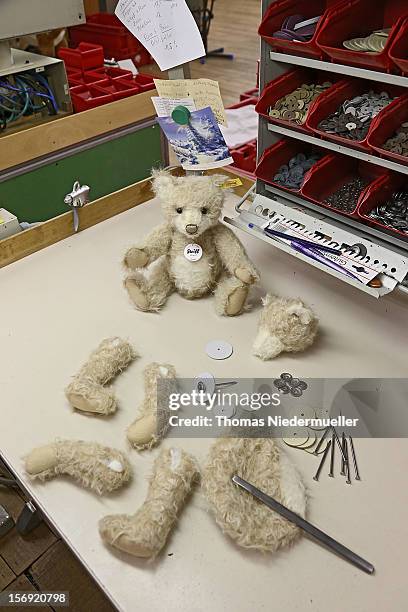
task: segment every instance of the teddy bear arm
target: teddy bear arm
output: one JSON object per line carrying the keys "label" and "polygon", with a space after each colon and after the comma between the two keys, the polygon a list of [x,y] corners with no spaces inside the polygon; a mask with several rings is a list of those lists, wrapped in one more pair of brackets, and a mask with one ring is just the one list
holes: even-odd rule
{"label": "teddy bear arm", "polygon": [[125,255],[124,260],[125,267],[132,269],[136,269],[145,267],[167,253],[170,247],[171,239],[171,229],[165,223],[153,229],[142,241],[128,250]]}
{"label": "teddy bear arm", "polygon": [[240,280],[246,284],[251,284],[259,280],[259,275],[256,269],[248,257],[244,248],[239,240],[231,230],[223,225],[219,225],[216,229],[214,237],[216,249],[225,268],[231,275],[235,276]]}

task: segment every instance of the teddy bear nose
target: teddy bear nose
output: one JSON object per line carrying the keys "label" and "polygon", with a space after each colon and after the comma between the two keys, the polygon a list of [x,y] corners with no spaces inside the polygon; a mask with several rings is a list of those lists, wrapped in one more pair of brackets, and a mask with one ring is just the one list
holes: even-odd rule
{"label": "teddy bear nose", "polygon": [[194,224],[189,224],[187,225],[186,226],[186,232],[189,234],[195,234],[197,231],[198,230],[198,226]]}

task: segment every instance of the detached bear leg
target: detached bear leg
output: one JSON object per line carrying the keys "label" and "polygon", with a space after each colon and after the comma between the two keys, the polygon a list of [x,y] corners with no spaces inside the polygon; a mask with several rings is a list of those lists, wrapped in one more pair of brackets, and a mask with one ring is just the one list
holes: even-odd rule
{"label": "detached bear leg", "polygon": [[228,277],[224,276],[219,281],[214,294],[215,296],[215,308],[218,315],[233,316],[239,315],[243,311],[249,290],[249,285],[244,283],[236,277]]}
{"label": "detached bear leg", "polygon": [[138,310],[149,312],[155,312],[162,308],[170,294],[174,292],[174,285],[169,275],[168,270],[167,261],[163,260],[155,265],[147,277],[143,273],[137,272],[130,273],[124,281],[124,285],[132,302]]}

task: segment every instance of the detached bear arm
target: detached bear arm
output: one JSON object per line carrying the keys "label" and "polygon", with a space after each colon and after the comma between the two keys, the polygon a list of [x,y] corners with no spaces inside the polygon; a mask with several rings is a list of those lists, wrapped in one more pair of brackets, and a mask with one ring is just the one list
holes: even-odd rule
{"label": "detached bear arm", "polygon": [[159,257],[168,253],[170,246],[172,233],[167,224],[163,224],[153,229],[140,243],[129,249],[125,254],[123,264],[124,262],[125,267],[132,269],[143,268],[159,258]]}
{"label": "detached bear arm", "polygon": [[228,272],[247,284],[251,284],[259,280],[259,275],[255,267],[248,257],[242,244],[231,230],[223,225],[219,225],[215,230],[214,234],[215,246],[217,251],[224,266]]}

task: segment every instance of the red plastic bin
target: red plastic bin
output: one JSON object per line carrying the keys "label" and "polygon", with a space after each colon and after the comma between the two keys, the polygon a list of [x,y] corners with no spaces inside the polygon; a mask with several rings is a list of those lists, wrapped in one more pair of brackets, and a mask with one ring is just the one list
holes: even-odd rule
{"label": "red plastic bin", "polygon": [[[260,36],[274,48],[279,51],[286,53],[304,56],[319,59],[323,59],[323,53],[316,43],[317,35],[322,24],[329,13],[330,9],[336,6],[349,3],[342,0],[281,0],[277,2],[272,2],[265,14],[258,31]],[[299,14],[309,18],[321,16],[312,39],[306,42],[282,40],[273,36],[273,33],[280,29],[285,19],[289,16]]]}
{"label": "red plastic bin", "polygon": [[92,70],[103,66],[104,62],[104,54],[103,47],[99,45],[90,44],[82,42],[74,49],[62,47],[58,51],[58,57],[64,61],[67,67],[80,69],[82,71]]}
{"label": "red plastic bin", "polygon": [[116,16],[106,13],[97,13],[87,17],[87,23],[69,28],[70,38],[73,44],[78,44],[83,41],[91,43],[97,43],[103,46],[106,56],[113,57],[118,60],[131,58],[135,60],[136,65],[141,65],[152,61],[150,54],[144,48],[138,39],[135,38],[131,33]]}
{"label": "red plastic bin", "polygon": [[71,97],[75,112],[80,112],[88,110],[114,101],[112,94],[97,86],[93,85],[80,85],[70,89]]}
{"label": "red plastic bin", "polygon": [[[331,91],[336,89],[342,81],[339,81],[339,76],[333,74],[306,68],[298,68],[284,74],[270,82],[264,89],[255,108],[256,111],[270,122],[308,134],[312,130],[305,124],[299,126],[296,122],[270,117],[268,113],[269,108],[275,104],[280,99],[289,94],[299,87],[304,83],[311,83],[320,84],[326,81],[332,82],[333,86],[327,91]],[[309,109],[309,115],[319,99],[318,97],[311,105]]]}
{"label": "red plastic bin", "polygon": [[102,67],[95,70],[89,71],[86,74],[86,76],[100,80],[105,78],[109,78],[118,79],[116,78],[131,80],[133,76],[132,72],[115,66],[109,67],[102,66]]}
{"label": "red plastic bin", "polygon": [[402,71],[403,75],[408,75],[408,19],[405,19],[400,26],[399,30],[396,35],[391,44],[389,50],[389,56],[396,66]]}
{"label": "red plastic bin", "polygon": [[302,189],[302,196],[323,207],[343,215],[358,218],[358,207],[363,200],[368,186],[361,193],[355,209],[350,213],[335,208],[322,202],[349,180],[356,176],[360,176],[368,180],[372,183],[390,173],[376,165],[343,155],[335,154],[329,154],[311,169],[307,180]]}
{"label": "red plastic bin", "polygon": [[390,173],[375,182],[367,189],[364,197],[358,207],[358,214],[360,219],[369,224],[400,236],[404,237],[408,242],[408,234],[396,229],[391,228],[374,219],[368,217],[369,212],[382,203],[386,202],[396,190],[408,190],[408,177],[402,175],[398,173]]}
{"label": "red plastic bin", "polygon": [[231,156],[234,160],[234,164],[230,166],[235,168],[241,170],[252,175],[254,173],[256,165],[257,145],[257,141],[253,140],[238,147],[231,149]]}
{"label": "red plastic bin", "polygon": [[259,99],[259,91],[258,87],[257,87],[240,94],[240,101],[244,101],[246,100],[256,98],[254,99]]}
{"label": "red plastic bin", "polygon": [[[348,4],[334,8],[325,19],[317,35],[316,41],[321,50],[338,63],[385,71],[391,71],[393,64],[389,56],[389,50],[395,36],[399,29],[404,17],[408,14],[408,6],[406,0],[350,0]],[[391,28],[387,43],[383,51],[379,53],[362,52],[349,50],[343,47],[343,41],[354,38],[367,36],[377,29]]]}
{"label": "red plastic bin", "polygon": [[379,116],[375,118],[371,127],[368,138],[368,145],[382,157],[386,158],[401,164],[408,165],[408,157],[383,149],[384,143],[391,137],[402,124],[408,121],[408,93],[388,106]]}
{"label": "red plastic bin", "polygon": [[306,122],[307,127],[310,131],[314,132],[324,139],[332,141],[342,145],[366,152],[371,150],[369,143],[369,136],[373,126],[374,122],[382,120],[384,110],[379,113],[372,121],[365,140],[357,141],[345,138],[337,134],[330,134],[318,128],[318,126],[321,121],[328,118],[332,114],[336,112],[343,102],[370,90],[377,92],[386,91],[389,95],[394,97],[404,94],[405,88],[396,86],[368,81],[354,79],[342,82],[336,90],[332,89],[322,94],[312,107],[308,115]]}
{"label": "red plastic bin", "polygon": [[301,193],[304,185],[307,181],[312,169],[316,167],[317,164],[323,161],[324,157],[320,160],[305,174],[302,189],[298,190],[291,189],[274,182],[273,178],[281,166],[287,164],[291,158],[300,153],[304,153],[308,155],[315,153],[322,153],[322,150],[310,144],[290,139],[283,138],[273,145],[264,151],[256,167],[255,176],[268,184],[273,185],[284,191],[291,193]]}

